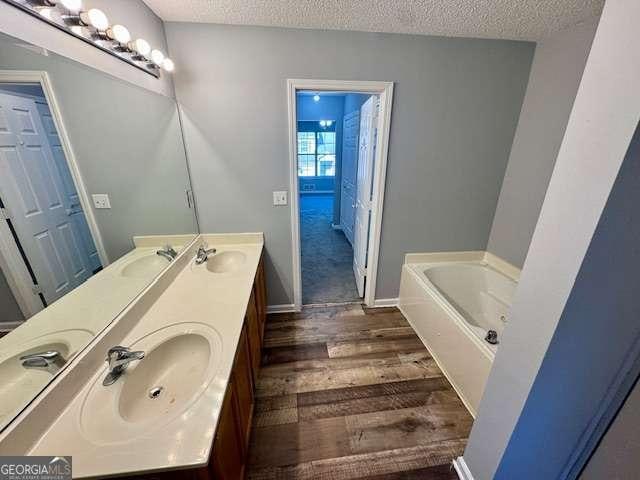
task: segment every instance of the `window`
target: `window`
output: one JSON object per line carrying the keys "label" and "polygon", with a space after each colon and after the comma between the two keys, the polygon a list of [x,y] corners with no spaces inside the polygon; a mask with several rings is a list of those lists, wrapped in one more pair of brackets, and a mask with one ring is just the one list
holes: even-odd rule
{"label": "window", "polygon": [[331,121],[314,122],[306,121],[302,121],[298,123],[297,143],[298,165],[298,175],[302,177],[317,176],[327,176],[331,177],[335,176],[336,150],[336,141],[335,122]]}

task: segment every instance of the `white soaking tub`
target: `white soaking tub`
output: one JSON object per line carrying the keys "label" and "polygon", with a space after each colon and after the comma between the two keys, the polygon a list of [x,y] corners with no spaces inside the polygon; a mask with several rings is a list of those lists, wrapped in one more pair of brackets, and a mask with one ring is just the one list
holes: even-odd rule
{"label": "white soaking tub", "polygon": [[[470,412],[475,417],[488,375],[506,323],[519,276],[519,270],[493,255],[485,252],[450,252],[452,253],[408,254],[402,272],[399,301],[399,307],[456,390]],[[496,344],[489,343],[487,336],[490,331],[497,340]]]}

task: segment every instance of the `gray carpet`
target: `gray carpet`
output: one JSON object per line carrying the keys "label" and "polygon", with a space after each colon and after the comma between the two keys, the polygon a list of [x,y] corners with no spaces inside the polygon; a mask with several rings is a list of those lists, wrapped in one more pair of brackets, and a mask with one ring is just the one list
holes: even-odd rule
{"label": "gray carpet", "polygon": [[352,267],[353,259],[353,250],[342,231],[331,228],[333,213],[333,194],[305,194],[301,195],[300,208],[301,251],[302,261],[302,298],[303,304],[345,302],[354,301],[359,299]]}

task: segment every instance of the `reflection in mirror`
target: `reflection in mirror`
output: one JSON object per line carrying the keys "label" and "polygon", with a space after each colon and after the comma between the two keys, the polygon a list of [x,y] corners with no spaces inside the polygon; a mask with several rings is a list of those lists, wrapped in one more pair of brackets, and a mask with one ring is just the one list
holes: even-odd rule
{"label": "reflection in mirror", "polygon": [[130,303],[174,258],[196,236],[197,226],[191,199],[187,163],[175,100],[140,88],[73,61],[0,34],[0,203],[2,214],[0,224],[0,430],[44,388],[59,371]]}

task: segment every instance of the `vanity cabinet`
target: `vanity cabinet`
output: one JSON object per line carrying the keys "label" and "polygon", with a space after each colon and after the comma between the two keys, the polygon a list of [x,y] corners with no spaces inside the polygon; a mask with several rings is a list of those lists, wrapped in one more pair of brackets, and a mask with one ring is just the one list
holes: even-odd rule
{"label": "vanity cabinet", "polygon": [[129,478],[140,480],[239,480],[243,479],[247,459],[254,403],[254,393],[260,365],[263,334],[266,317],[266,297],[263,264],[261,259],[256,275],[237,348],[233,366],[218,422],[209,465],[205,467],[147,474]]}

